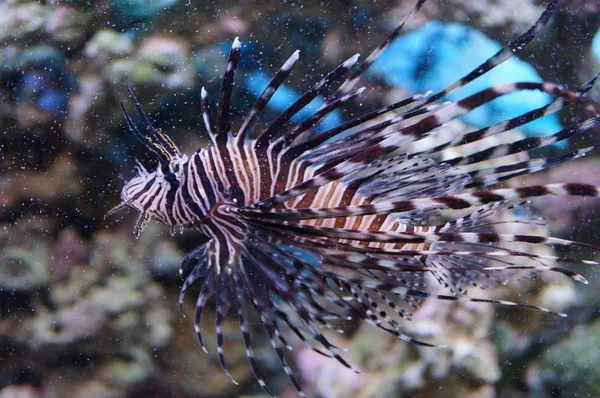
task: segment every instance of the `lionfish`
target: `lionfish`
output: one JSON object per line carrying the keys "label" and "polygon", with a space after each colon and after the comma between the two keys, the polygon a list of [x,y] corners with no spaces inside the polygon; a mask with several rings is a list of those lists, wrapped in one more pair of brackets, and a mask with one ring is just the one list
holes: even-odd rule
{"label": "lionfish", "polygon": [[[452,103],[440,99],[471,82],[521,51],[548,22],[560,0],[552,0],[534,25],[464,77],[438,93],[420,93],[359,116],[326,131],[316,133],[316,127],[333,111],[360,96],[365,88],[355,88],[359,79],[403,28],[407,20],[421,8],[426,0],[420,0],[389,36],[356,68],[358,54],[341,63],[262,129],[256,128],[261,112],[300,59],[295,51],[276,73],[235,131],[230,120],[230,105],[235,71],[242,51],[239,39],[234,39],[222,81],[215,123],[206,90],[201,91],[201,119],[213,145],[186,156],[165,133],[154,127],[130,88],[129,93],[144,127],[140,130],[121,102],[127,127],[158,160],[158,167],[152,172],[139,165],[136,176],[121,191],[122,203],[108,213],[131,207],[141,213],[134,232],[137,238],[152,217],[176,229],[200,231],[207,239],[183,259],[179,272],[184,280],[178,303],[182,312],[184,296],[190,287],[201,281],[195,309],[194,324],[200,346],[206,351],[199,326],[203,310],[213,296],[216,310],[216,343],[220,365],[233,382],[224,358],[222,324],[230,310],[236,313],[250,368],[263,390],[272,395],[257,366],[252,349],[248,310],[258,315],[283,369],[300,395],[305,396],[282,351],[289,347],[282,326],[313,350],[353,369],[321,331],[351,318],[363,320],[403,340],[421,346],[436,346],[403,334],[398,318],[408,319],[424,299],[480,302],[553,311],[532,305],[467,296],[468,288],[504,281],[521,272],[558,272],[584,284],[584,276],[555,265],[559,263],[598,264],[589,260],[534,254],[539,245],[568,246],[585,244],[548,236],[502,233],[500,228],[532,221],[520,218],[508,222],[495,219],[493,214],[520,206],[524,199],[548,195],[600,196],[598,187],[572,183],[486,189],[508,179],[554,167],[568,160],[581,158],[599,144],[560,155],[513,161],[509,154],[526,154],[583,133],[599,124],[600,114],[586,96],[596,78],[575,91],[549,82],[502,83]],[[552,103],[499,123],[449,137],[444,135],[444,125],[497,98],[525,90],[538,90],[552,95]],[[594,117],[550,135],[527,138],[482,149],[470,154],[442,159],[442,150],[478,142],[558,111],[572,104],[593,112]],[[302,122],[292,123],[291,118],[327,89],[331,92],[323,106]],[[424,143],[432,135],[437,141],[409,152],[412,144]],[[493,167],[485,162],[491,159],[505,161]],[[445,294],[434,293],[438,283],[446,290]],[[440,223],[440,211],[452,220]],[[453,214],[473,208],[466,216]],[[533,248],[517,250],[511,244]]]}

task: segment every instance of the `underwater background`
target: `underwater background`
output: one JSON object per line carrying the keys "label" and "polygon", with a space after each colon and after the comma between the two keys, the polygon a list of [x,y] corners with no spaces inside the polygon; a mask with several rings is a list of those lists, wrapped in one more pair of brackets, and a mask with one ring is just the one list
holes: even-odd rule
{"label": "underwater background", "polygon": [[[167,227],[152,222],[137,241],[133,236],[134,214],[104,219],[105,212],[118,203],[122,180],[133,176],[136,158],[148,166],[155,166],[125,127],[119,104],[131,86],[156,126],[168,133],[187,154],[207,145],[200,114],[200,90],[204,85],[215,102],[231,41],[239,35],[243,47],[232,108],[237,124],[272,76],[293,50],[300,49],[300,61],[284,88],[276,93],[267,108],[266,119],[282,111],[321,76],[358,51],[365,57],[408,12],[415,1],[232,1],[166,0],[34,1],[0,0],[0,397],[264,397],[247,364],[236,320],[224,322],[230,370],[240,385],[233,385],[221,370],[216,357],[211,316],[206,316],[207,355],[198,346],[189,315],[184,319],[176,308],[181,282],[177,272],[183,255],[198,245],[197,234],[170,235]],[[503,298],[545,306],[570,314],[564,319],[528,310],[497,308],[485,304],[429,302],[404,327],[408,334],[452,346],[452,351],[413,346],[366,325],[350,324],[333,341],[349,350],[345,357],[364,374],[356,374],[298,344],[290,354],[305,389],[316,397],[600,397],[600,271],[579,267],[591,285],[577,288],[569,279],[543,275],[540,281],[496,287]],[[402,35],[368,71],[365,94],[343,111],[334,112],[321,127],[331,128],[355,114],[390,103],[411,93],[439,90],[468,72],[534,23],[544,6],[532,0],[430,0]],[[575,88],[600,71],[600,3],[593,0],[564,0],[550,23],[516,60],[512,60],[448,99],[455,100],[502,81],[555,81]],[[527,228],[549,229],[552,235],[596,244],[600,215],[597,199],[552,198],[533,201],[531,212],[547,218],[547,225]],[[549,98],[537,92],[509,95],[448,128],[482,127],[544,105]],[[523,179],[530,183],[577,182],[600,185],[600,162],[595,155]],[[255,354],[272,389],[281,397],[296,396],[266,339],[255,341]],[[557,132],[572,115],[566,113],[525,126],[516,136]],[[298,116],[300,121],[324,103],[321,97]],[[580,144],[569,142],[551,149],[558,154]],[[600,93],[594,88],[592,99],[600,101]],[[262,329],[256,320],[251,328]]]}

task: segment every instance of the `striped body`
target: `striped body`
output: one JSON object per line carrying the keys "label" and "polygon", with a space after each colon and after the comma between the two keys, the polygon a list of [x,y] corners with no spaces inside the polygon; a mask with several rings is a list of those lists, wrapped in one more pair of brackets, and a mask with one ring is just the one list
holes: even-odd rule
{"label": "striped body", "polygon": [[[161,180],[160,170],[151,174],[140,168],[141,178],[132,180],[123,190],[122,200],[136,206],[136,210],[147,213],[158,220],[173,227],[194,228],[205,233],[222,246],[219,250],[235,242],[235,228],[226,227],[236,222],[230,221],[222,226],[213,223],[209,213],[226,218],[227,213],[271,197],[283,189],[289,189],[301,182],[314,177],[316,169],[309,166],[307,161],[295,160],[286,174],[276,159],[262,166],[269,169],[261,173],[254,139],[240,144],[232,135],[220,149],[215,146],[201,149],[189,157],[183,155],[178,160],[181,172],[178,178],[182,182],[172,191],[169,184]],[[373,201],[362,195],[346,183],[335,181],[283,206],[288,209],[332,208],[342,206],[357,206],[369,204]],[[435,231],[434,227],[411,226],[400,222],[393,215],[369,215],[352,217],[301,220],[299,224],[331,228],[340,228],[371,231],[402,232],[410,231],[419,232]],[[400,244],[386,244],[366,241],[366,246],[412,250],[426,250],[428,245]],[[340,239],[330,238],[336,242]],[[270,176],[284,176],[279,178]]]}
{"label": "striped body", "polygon": [[[536,254],[537,246],[567,246],[584,244],[546,236],[514,234],[515,227],[536,222],[518,217],[499,222],[495,216],[501,212],[510,212],[528,198],[547,195],[599,196],[598,187],[580,184],[554,184],[514,188],[494,188],[498,183],[525,174],[540,171],[583,156],[595,149],[596,145],[552,157],[535,157],[536,150],[584,133],[600,124],[600,114],[586,96],[597,78],[574,91],[553,83],[504,83],[473,94],[457,102],[440,102],[446,95],[478,78],[519,52],[549,20],[559,1],[553,0],[533,27],[463,78],[438,93],[417,94],[352,119],[318,135],[314,128],[330,113],[361,95],[363,88],[354,89],[361,76],[402,29],[406,20],[421,8],[425,0],[420,0],[392,34],[357,67],[358,54],[348,59],[316,83],[290,107],[260,130],[256,126],[262,110],[299,60],[299,52],[293,53],[274,77],[236,130],[232,129],[229,115],[235,70],[241,54],[241,44],[235,40],[226,66],[215,120],[204,88],[201,97],[202,119],[212,144],[188,156],[180,153],[169,137],[155,129],[130,90],[144,129],[138,128],[123,106],[126,122],[135,136],[156,156],[160,166],[151,173],[139,165],[138,175],[125,185],[121,195],[122,203],[114,209],[133,208],[141,214],[135,229],[136,237],[151,217],[175,228],[203,231],[208,240],[185,257],[180,272],[184,280],[179,305],[192,285],[200,284],[194,317],[195,330],[204,349],[200,327],[201,312],[211,297],[215,298],[218,360],[229,377],[223,353],[222,321],[231,309],[236,312],[251,369],[262,387],[270,393],[254,359],[247,320],[251,309],[260,319],[276,354],[299,395],[304,395],[282,352],[288,345],[281,329],[284,325],[308,347],[351,368],[320,330],[336,328],[332,320],[341,322],[350,317],[363,320],[403,340],[423,346],[434,346],[405,335],[397,318],[409,319],[424,299],[482,302],[549,310],[531,305],[466,296],[467,288],[518,278],[522,272],[558,272],[584,284],[588,282],[580,275],[556,265],[562,263],[597,264],[589,260]],[[553,103],[485,128],[448,134],[444,125],[497,98],[524,90],[539,90],[552,95]],[[502,141],[502,134],[568,107],[578,107],[592,116],[552,135],[519,139],[486,147],[490,136]],[[289,120],[315,98],[329,92],[326,103],[307,120],[294,124]],[[447,290],[447,294],[436,293],[432,281]],[[470,214],[459,216],[454,211],[475,208]],[[475,145],[471,152],[453,150]],[[439,211],[452,220],[442,223]]]}

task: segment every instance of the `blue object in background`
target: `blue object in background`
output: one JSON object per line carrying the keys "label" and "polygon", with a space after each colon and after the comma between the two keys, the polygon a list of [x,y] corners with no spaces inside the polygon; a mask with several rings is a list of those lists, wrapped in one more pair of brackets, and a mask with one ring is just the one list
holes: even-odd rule
{"label": "blue object in background", "polygon": [[57,117],[65,117],[68,99],[70,93],[75,84],[71,76],[65,73],[66,60],[64,54],[56,48],[46,45],[40,45],[28,48],[21,53],[17,60],[20,80],[17,84],[16,97],[17,103],[32,103],[42,110],[51,112]]}
{"label": "blue object in background", "polygon": [[[415,93],[429,91],[438,92],[467,74],[501,49],[500,45],[479,31],[459,24],[434,21],[421,28],[400,37],[391,44],[367,72],[368,76],[380,78],[390,85],[403,87]],[[479,128],[487,126],[522,114],[550,103],[552,96],[538,91],[524,91],[501,97],[471,112],[463,117],[464,122]],[[500,83],[525,81],[542,82],[541,77],[530,64],[513,57],[468,85],[450,94],[447,99],[456,101],[476,92]],[[527,136],[554,133],[562,129],[557,116],[553,114],[525,125],[520,128]],[[566,139],[554,145],[564,150],[567,145]],[[597,39],[597,48],[600,53],[600,39]]]}
{"label": "blue object in background", "polygon": [[20,103],[33,101],[39,109],[51,112],[56,115],[58,115],[65,112],[68,99],[68,94],[64,88],[56,84],[51,77],[44,73],[44,71],[34,70],[24,74],[19,90],[19,94],[18,99]]}
{"label": "blue object in background", "polygon": [[150,21],[159,14],[176,5],[181,1],[179,0],[109,0],[108,3],[112,12],[115,17],[125,24],[144,21]]}
{"label": "blue object in background", "polygon": [[[286,109],[301,96],[298,92],[284,85],[282,85],[274,94],[268,104],[268,108],[281,112]],[[246,87],[251,94],[257,98],[267,86],[272,77],[264,72],[257,70],[249,72],[245,83]],[[313,115],[324,103],[323,97],[317,97],[294,116],[291,120],[294,122],[299,122]],[[339,111],[334,111],[318,126],[317,131],[324,131],[335,127],[342,123],[342,118]]]}
{"label": "blue object in background", "polygon": [[592,42],[592,53],[596,61],[600,63],[600,29],[595,35]]}
{"label": "blue object in background", "polygon": [[[467,74],[501,49],[501,45],[475,29],[454,23],[443,23],[434,21],[421,28],[400,37],[393,42],[367,72],[367,76],[379,78],[392,86],[399,86],[416,93],[428,91],[438,92]],[[550,103],[552,99],[550,95],[537,91],[523,91],[503,96],[463,116],[463,121],[478,128],[485,127],[522,114]],[[531,65],[517,58],[513,57],[464,87],[448,95],[448,100],[455,101],[487,88],[501,83],[526,81],[533,82],[542,82],[541,77]],[[253,58],[254,54],[269,49],[257,49],[253,42],[244,43],[244,54],[240,63],[240,68],[245,70],[246,79],[243,85],[248,92],[257,99],[273,76],[257,68]],[[546,135],[555,133],[563,128],[556,114],[552,114],[519,127],[527,136]],[[283,84],[269,102],[266,108],[281,112],[300,97],[300,93]],[[325,101],[319,96],[291,120],[297,122],[305,119],[313,114]],[[318,130],[322,131],[335,127],[343,122],[340,112],[335,111],[321,123]],[[231,42],[223,42],[216,47],[225,58],[230,51]],[[560,149],[568,148],[567,140],[553,144]],[[600,37],[596,37],[595,48],[600,57]]]}

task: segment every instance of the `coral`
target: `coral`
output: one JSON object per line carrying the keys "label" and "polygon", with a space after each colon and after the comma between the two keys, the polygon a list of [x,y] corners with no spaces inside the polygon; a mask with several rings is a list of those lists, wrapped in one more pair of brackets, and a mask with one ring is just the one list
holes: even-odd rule
{"label": "coral", "polygon": [[[26,289],[32,291],[43,285],[49,289],[48,296],[31,299],[32,312],[0,318],[0,335],[12,331],[11,344],[23,347],[33,355],[43,358],[51,358],[36,367],[46,375],[46,384],[59,396],[65,396],[64,387],[52,380],[63,371],[52,364],[68,361],[68,357],[88,357],[96,369],[91,373],[87,372],[80,385],[74,389],[80,397],[106,393],[102,396],[126,396],[119,392],[132,392],[136,386],[143,384],[158,371],[152,351],[165,349],[173,337],[172,322],[173,312],[165,308],[166,302],[162,300],[163,292],[140,262],[131,260],[132,248],[129,240],[119,233],[100,233],[90,242],[91,252],[73,231],[62,230],[53,241],[45,233],[36,240],[35,229],[44,225],[21,219],[18,227],[29,232],[16,239],[4,234],[0,242],[4,246],[0,266],[2,289]],[[59,269],[50,268],[50,248],[54,246]],[[20,263],[10,264],[5,262],[19,259]],[[45,273],[33,273],[41,268]]]}
{"label": "coral", "polygon": [[44,203],[49,204],[58,200],[64,196],[75,195],[81,192],[82,188],[76,179],[77,172],[73,161],[73,157],[67,154],[63,154],[46,170],[41,171],[27,170],[22,171],[16,170],[5,173],[0,181],[0,214],[7,211],[12,206],[24,200],[36,200]]}
{"label": "coral", "polygon": [[600,348],[600,322],[597,321],[586,326],[579,326],[563,341],[547,349],[543,354],[538,365],[534,365],[530,372],[530,379],[531,387],[539,394],[554,395],[564,392],[570,396],[598,396],[600,392],[600,372],[599,361],[597,353]]}
{"label": "coral", "polygon": [[195,77],[193,70],[189,61],[190,55],[190,51],[186,42],[176,38],[155,36],[146,39],[138,50],[137,57],[143,63],[152,66],[156,72],[161,72],[158,76],[161,86],[173,91],[181,92],[193,88]]}
{"label": "coral", "polygon": [[158,226],[152,226],[155,231],[149,233],[142,239],[145,244],[152,248],[151,255],[150,254],[151,259],[149,265],[151,272],[156,276],[169,277],[173,278],[178,276],[178,272],[181,261],[183,258],[183,254],[177,247],[173,241],[165,241],[161,239],[158,230]]}
{"label": "coral", "polygon": [[1,389],[0,392],[0,398],[43,398],[48,396],[46,394],[42,394],[38,391],[32,386],[27,384],[23,384],[19,385],[11,385]]}
{"label": "coral", "polygon": [[91,16],[76,10],[74,8],[57,5],[52,7],[46,22],[45,27],[46,33],[50,35],[51,39],[56,43],[69,46],[71,48],[78,47],[85,42],[87,34],[90,24]]}
{"label": "coral", "polygon": [[3,2],[0,6],[0,41],[4,43],[16,40],[23,40],[36,34],[40,34],[43,31],[45,19],[47,15],[46,11],[46,7],[36,2],[20,4],[15,4],[15,2]]}
{"label": "coral", "polygon": [[[460,0],[452,2],[439,2],[427,3],[424,8],[423,13],[429,19],[443,19],[447,21],[453,21],[478,27],[484,27],[494,29],[516,31],[524,31],[529,27],[530,21],[535,20],[542,10],[541,6],[530,0],[516,0],[509,3],[502,0],[488,0],[475,3],[468,0]],[[409,2],[398,5],[389,11],[389,18],[385,21],[393,28],[393,21],[406,14],[413,5]],[[409,22],[410,28],[422,25],[422,20],[416,19]],[[520,12],[514,12],[517,8]]]}
{"label": "coral", "polygon": [[105,29],[96,32],[92,38],[86,43],[85,50],[85,55],[99,64],[105,63],[109,60],[115,58],[122,58],[128,56],[134,51],[134,47],[132,35],[121,33],[111,29]]}
{"label": "coral", "polygon": [[52,274],[55,279],[68,279],[74,267],[87,262],[89,255],[89,248],[87,244],[74,228],[65,228],[59,232],[54,245],[54,252],[51,258],[51,266]]}
{"label": "coral", "polygon": [[11,0],[0,3],[0,43],[22,42],[37,37],[46,37],[58,44],[67,44],[71,46],[77,46],[84,42],[89,25],[90,15],[80,12],[74,8],[60,5],[44,5],[37,2],[21,2]]}
{"label": "coral", "polygon": [[33,290],[48,283],[48,265],[45,261],[48,257],[48,253],[32,252],[19,247],[11,247],[5,248],[0,257],[0,283],[1,289],[18,291],[29,290]]}
{"label": "coral", "polygon": [[5,294],[13,292],[26,293],[32,293],[50,284],[51,280],[50,256],[51,252],[50,243],[45,234],[51,223],[50,219],[40,218],[31,218],[22,220],[10,228],[7,224],[1,224],[0,233],[0,291]]}
{"label": "coral", "polygon": [[23,333],[25,338],[22,343],[27,344],[32,350],[39,351],[54,350],[64,352],[65,347],[75,347],[77,343],[88,339],[105,327],[107,323],[107,317],[104,313],[88,303],[77,303],[77,305],[62,308],[58,311],[44,312],[40,309],[35,317],[26,326],[29,333]]}

